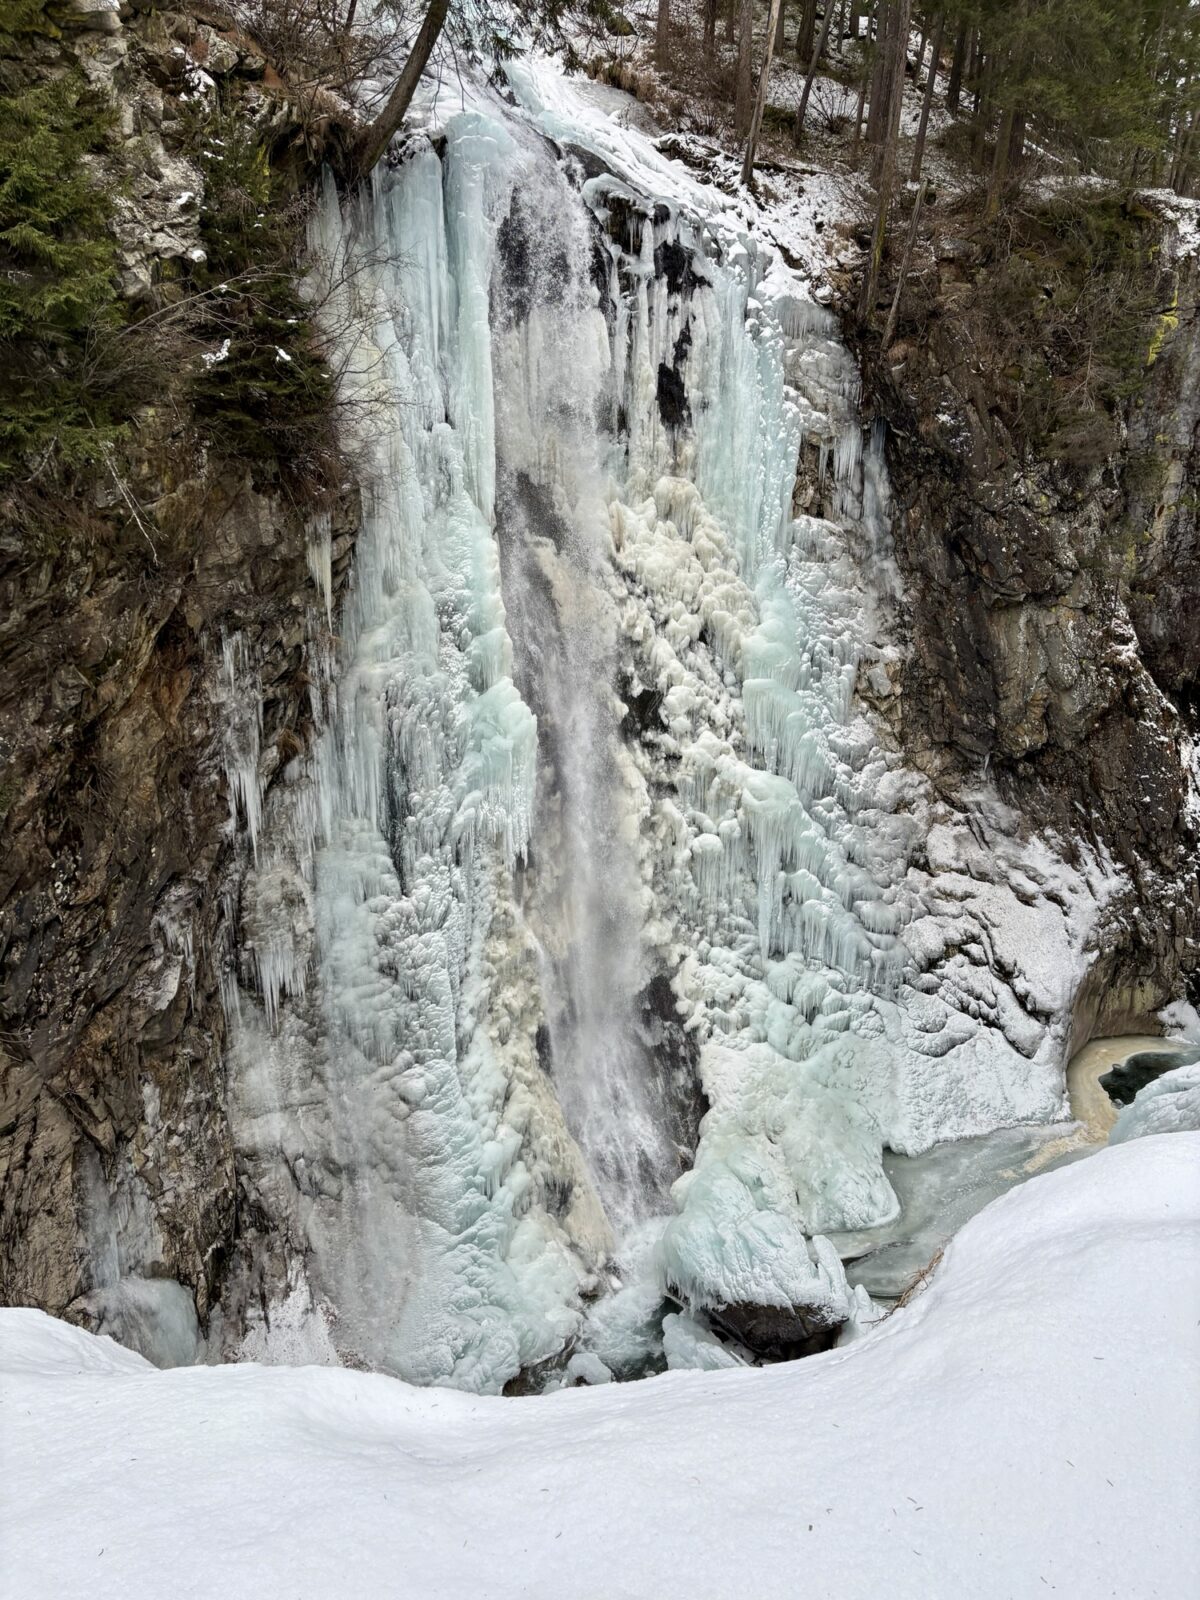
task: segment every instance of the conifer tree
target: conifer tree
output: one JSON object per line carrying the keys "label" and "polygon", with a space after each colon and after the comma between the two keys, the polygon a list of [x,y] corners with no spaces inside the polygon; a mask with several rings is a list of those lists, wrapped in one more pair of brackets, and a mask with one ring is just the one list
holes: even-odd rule
{"label": "conifer tree", "polygon": [[115,244],[107,228],[112,203],[82,161],[103,137],[112,114],[79,75],[67,73],[0,97],[0,466],[0,475],[16,470],[28,454],[54,442],[65,459],[80,459],[96,454],[105,435],[104,418],[94,414],[77,378],[85,342],[100,326],[120,320],[115,287]]}

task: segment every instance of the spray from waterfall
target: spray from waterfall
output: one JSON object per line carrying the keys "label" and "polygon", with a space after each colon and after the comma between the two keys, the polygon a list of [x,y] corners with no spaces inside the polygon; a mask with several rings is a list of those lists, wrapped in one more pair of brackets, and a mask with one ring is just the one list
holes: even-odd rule
{"label": "spray from waterfall", "polygon": [[[518,686],[539,719],[539,778],[527,914],[538,929],[550,1067],[567,1122],[583,1151],[615,1234],[669,1207],[667,1190],[679,1171],[657,1064],[639,1025],[648,974],[642,946],[645,895],[637,855],[642,798],[623,743],[617,690],[619,619],[605,580],[611,543],[600,419],[610,407],[610,343],[593,278],[593,221],[559,167],[542,162],[514,198],[500,235],[500,259],[493,283],[494,371],[506,403],[497,411],[497,528],[506,611]],[[547,234],[544,218],[563,218],[563,227]]]}

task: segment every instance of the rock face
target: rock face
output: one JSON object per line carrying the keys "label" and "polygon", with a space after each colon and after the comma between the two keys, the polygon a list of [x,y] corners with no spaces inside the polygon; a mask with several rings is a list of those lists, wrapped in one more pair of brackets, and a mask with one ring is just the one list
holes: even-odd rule
{"label": "rock face", "polygon": [[[0,543],[0,829],[0,1298],[103,1325],[122,1282],[174,1278],[203,1322],[234,1234],[237,1210],[231,1140],[224,1111],[222,973],[240,876],[227,773],[226,640],[255,666],[263,692],[256,779],[264,788],[303,745],[309,722],[308,653],[325,624],[326,604],[309,569],[311,530],[290,499],[202,456],[183,428],[147,414],[122,464],[123,482],[100,492],[56,538],[35,536],[10,519]],[[199,247],[194,208],[186,203],[201,180],[174,147],[160,82],[195,45],[212,74],[214,52],[195,19],[167,12],[135,12],[123,27],[114,7],[89,13],[71,47],[92,79],[111,84],[121,103],[135,177],[120,222],[123,292],[136,299],[169,271],[171,260]],[[334,585],[345,568],[348,542],[335,524]],[[123,516],[127,494],[137,499],[134,522]]]}
{"label": "rock face", "polygon": [[1200,397],[1195,258],[1186,256],[1167,213],[1157,297],[1162,306],[1143,393],[1117,421],[1117,449],[1087,468],[1019,449],[988,409],[989,376],[964,334],[960,309],[973,292],[976,256],[966,241],[944,241],[921,286],[932,309],[919,337],[896,344],[884,359],[874,344],[861,349],[870,405],[887,424],[887,459],[897,506],[893,533],[905,591],[899,622],[907,646],[897,694],[874,696],[870,683],[859,687],[893,725],[902,747],[945,794],[961,792],[984,773],[1035,827],[1095,842],[1128,876],[1130,887],[1111,906],[1098,957],[1077,1003],[1075,1043],[1149,1017],[1176,992],[1196,967],[1196,831],[1190,800],[1200,651],[1200,557],[1194,499]]}
{"label": "rock face", "polygon": [[[309,618],[317,597],[307,570],[305,530],[293,511],[238,480],[187,480],[176,493],[204,509],[188,536],[154,565],[147,551],[76,548],[31,564],[19,549],[4,548],[3,698],[0,705],[6,788],[2,869],[5,1053],[0,1141],[0,1270],[6,1298],[65,1310],[90,1288],[89,1263],[103,1246],[192,1286],[202,1316],[235,1220],[234,1179],[220,1073],[224,1027],[220,991],[224,891],[237,899],[218,696],[222,634],[241,633],[264,683],[260,780],[267,784],[305,736]],[[104,1217],[103,1194],[141,1220]],[[146,501],[161,526],[166,494]],[[125,1244],[131,1226],[146,1237]]]}

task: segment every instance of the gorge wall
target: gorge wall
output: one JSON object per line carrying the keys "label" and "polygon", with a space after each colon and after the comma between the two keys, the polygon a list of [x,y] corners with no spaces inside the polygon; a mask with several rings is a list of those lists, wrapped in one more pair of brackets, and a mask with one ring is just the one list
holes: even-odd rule
{"label": "gorge wall", "polygon": [[885,357],[869,342],[861,350],[872,409],[888,423],[888,464],[902,513],[894,521],[896,553],[904,579],[902,693],[876,706],[890,718],[910,758],[951,793],[983,771],[1034,825],[1051,825],[1060,839],[1098,840],[1126,875],[1078,1005],[1078,1044],[1091,1032],[1124,1031],[1182,990],[1196,967],[1195,771],[1197,638],[1193,596],[1200,573],[1194,498],[1198,428],[1195,248],[1191,212],[1165,193],[1129,199],[1118,226],[1148,235],[1146,281],[1145,371],[1129,401],[1076,419],[1096,439],[1041,455],[1018,436],[997,397],[1002,357],[976,340],[989,263],[982,245],[955,235],[952,222],[937,224],[913,294],[927,307],[918,337],[902,337]]}
{"label": "gorge wall", "polygon": [[[123,1278],[162,1280],[144,1293],[152,1325],[162,1300],[182,1353],[211,1309],[238,1226],[236,1179],[225,1101],[223,975],[231,957],[229,909],[237,900],[236,800],[227,773],[227,643],[255,662],[262,693],[254,725],[259,782],[266,788],[302,747],[312,723],[308,678],[314,646],[327,646],[326,584],[340,590],[357,515],[352,491],[320,527],[284,491],[205,450],[165,372],[155,406],[145,409],[91,495],[47,530],[7,505],[0,555],[3,599],[0,749],[3,753],[0,977],[0,1283],[5,1303],[33,1304],[125,1334],[140,1315],[134,1291],[119,1308],[110,1293]],[[52,73],[73,62],[121,107],[107,160],[121,172],[125,199],[117,217],[121,293],[133,303],[151,307],[185,260],[203,256],[199,199],[204,179],[186,151],[182,123],[190,81],[202,70],[288,145],[298,125],[249,42],[224,39],[193,15],[150,7],[85,11],[62,41],[42,40],[39,72]],[[328,565],[314,577],[310,563],[316,539]]]}

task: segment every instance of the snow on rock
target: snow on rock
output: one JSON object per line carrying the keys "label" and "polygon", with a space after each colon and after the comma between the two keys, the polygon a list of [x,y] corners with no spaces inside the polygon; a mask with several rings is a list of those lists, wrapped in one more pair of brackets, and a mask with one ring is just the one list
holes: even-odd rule
{"label": "snow on rock", "polygon": [[1110,1145],[1155,1134],[1200,1131],[1200,1062],[1193,1062],[1168,1071],[1142,1088],[1131,1103],[1120,1112],[1109,1136]]}
{"label": "snow on rock", "polygon": [[[919,1298],[842,1349],[767,1370],[673,1371],[639,1385],[582,1387],[523,1402],[417,1389],[383,1376],[327,1368],[269,1369],[251,1365],[157,1371],[131,1352],[31,1310],[0,1310],[4,1542],[0,1578],[3,1600],[51,1600],[68,1593],[104,1600],[292,1600],[295,1595],[360,1600],[403,1594],[430,1600],[561,1600],[565,1596],[722,1600],[735,1593],[790,1600],[800,1593],[905,1600],[1003,1600],[1052,1592],[1079,1600],[1190,1594],[1200,1567],[1193,1497],[1200,1466],[1200,1133],[1136,1140],[1017,1188],[970,1221]],[[668,1347],[699,1362],[703,1338],[671,1319]]]}

